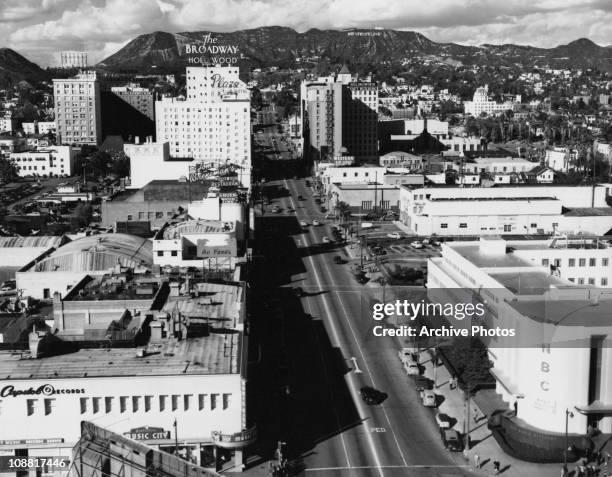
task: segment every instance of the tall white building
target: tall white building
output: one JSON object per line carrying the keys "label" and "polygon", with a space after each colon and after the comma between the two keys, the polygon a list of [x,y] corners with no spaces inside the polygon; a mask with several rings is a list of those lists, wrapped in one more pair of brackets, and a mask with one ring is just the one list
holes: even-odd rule
{"label": "tall white building", "polygon": [[512,110],[514,106],[514,103],[510,101],[502,103],[490,100],[488,92],[488,86],[476,88],[472,101],[464,101],[464,110],[465,114],[469,114],[475,117],[480,116],[483,112],[489,115],[493,115],[509,109]]}
{"label": "tall white building", "polygon": [[100,99],[100,87],[95,71],[80,72],[74,78],[62,79],[54,79],[53,84],[56,124],[58,140],[61,144],[79,144],[96,145],[100,143],[102,138],[101,110]]}
{"label": "tall white building", "polygon": [[71,176],[73,172],[74,160],[76,155],[74,149],[70,146],[54,146],[47,148],[40,148],[35,150],[23,152],[15,152],[10,154],[10,160],[16,165],[17,173],[20,177],[32,176],[45,177],[64,177]]}
{"label": "tall white building", "polygon": [[220,164],[234,164],[240,167],[238,174],[244,187],[250,187],[251,152],[250,139],[250,95],[245,84],[239,78],[239,69],[235,67],[188,67],[186,74],[187,98],[173,98],[165,97],[155,103],[156,131],[157,142],[169,142],[171,158],[190,158],[197,162],[210,162]]}

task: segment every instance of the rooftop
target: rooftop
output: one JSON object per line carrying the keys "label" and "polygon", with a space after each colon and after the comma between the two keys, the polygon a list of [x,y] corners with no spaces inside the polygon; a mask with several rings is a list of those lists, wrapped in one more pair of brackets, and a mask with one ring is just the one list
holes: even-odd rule
{"label": "rooftop", "polygon": [[0,237],[0,248],[56,248],[63,244],[68,239],[63,235],[61,236],[20,236]]}
{"label": "rooftop", "polygon": [[187,202],[201,199],[207,195],[211,185],[209,181],[201,182],[197,182],[173,180],[156,180],[150,182],[140,189],[125,191],[114,196],[111,200],[115,202],[123,201],[128,202],[135,202],[139,203],[153,201],[166,201]]}
{"label": "rooftop", "polygon": [[568,283],[543,271],[534,270],[528,271],[506,272],[500,273],[488,272],[490,276],[501,284],[512,293],[516,295],[542,295],[548,291],[553,286],[559,288],[573,288],[575,285],[568,285]]}
{"label": "rooftop", "polygon": [[592,208],[575,208],[571,209],[564,213],[565,216],[576,216],[580,217],[587,216],[612,216],[612,207],[596,207]]}
{"label": "rooftop", "polygon": [[233,222],[229,222],[210,220],[189,220],[176,223],[171,223],[164,227],[160,231],[154,238],[158,240],[162,239],[166,240],[177,239],[186,234],[209,234],[230,233],[236,230]]}
{"label": "rooftop", "polygon": [[589,300],[549,300],[510,301],[509,304],[523,315],[528,316],[538,322],[546,322],[565,326],[594,327],[609,327],[612,314],[612,300],[591,301]]}

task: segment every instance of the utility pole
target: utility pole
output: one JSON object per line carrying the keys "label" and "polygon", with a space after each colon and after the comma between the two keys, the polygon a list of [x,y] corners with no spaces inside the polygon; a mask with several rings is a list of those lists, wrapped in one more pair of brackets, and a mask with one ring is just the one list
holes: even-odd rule
{"label": "utility pole", "polygon": [[173,424],[174,428],[175,446],[175,455],[179,456],[178,455],[178,439],[177,426],[177,422],[176,417]]}

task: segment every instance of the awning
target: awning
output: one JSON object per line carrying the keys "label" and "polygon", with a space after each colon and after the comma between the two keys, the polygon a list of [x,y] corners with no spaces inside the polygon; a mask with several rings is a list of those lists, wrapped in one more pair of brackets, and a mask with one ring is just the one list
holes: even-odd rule
{"label": "awning", "polygon": [[599,415],[612,416],[612,403],[603,403],[600,401],[595,401],[588,405],[575,406],[576,411],[584,415]]}

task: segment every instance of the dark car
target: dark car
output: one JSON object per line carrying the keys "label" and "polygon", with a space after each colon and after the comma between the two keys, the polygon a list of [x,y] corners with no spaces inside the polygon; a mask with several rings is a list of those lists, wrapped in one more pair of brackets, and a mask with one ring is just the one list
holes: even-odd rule
{"label": "dark car", "polygon": [[297,199],[300,201],[303,201],[304,199],[302,195],[298,195]]}
{"label": "dark car", "polygon": [[334,256],[333,260],[335,264],[343,264],[344,262],[343,258],[339,255],[335,255],[337,256]]}
{"label": "dark car", "polygon": [[416,375],[414,376],[413,376],[417,391],[429,390],[433,390],[434,386],[433,385],[433,381],[430,379],[424,376],[420,375]]}
{"label": "dark car", "polygon": [[315,203],[319,204],[321,203],[321,199],[318,197],[315,198]]}
{"label": "dark car", "polygon": [[462,452],[464,448],[463,442],[458,432],[454,429],[445,429],[441,428],[440,431],[442,442],[445,448],[450,451],[457,452]]}
{"label": "dark car", "polygon": [[371,405],[376,405],[382,403],[388,396],[387,394],[376,389],[368,386],[360,388],[360,392],[362,399],[366,404]]}

